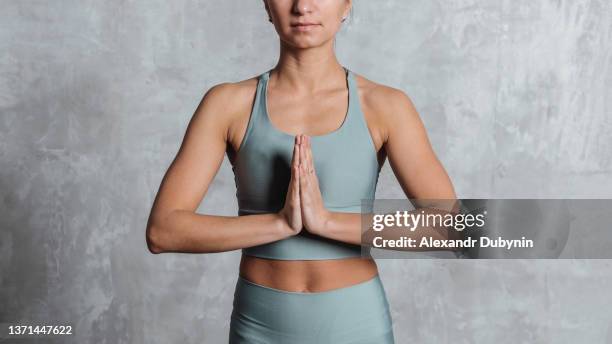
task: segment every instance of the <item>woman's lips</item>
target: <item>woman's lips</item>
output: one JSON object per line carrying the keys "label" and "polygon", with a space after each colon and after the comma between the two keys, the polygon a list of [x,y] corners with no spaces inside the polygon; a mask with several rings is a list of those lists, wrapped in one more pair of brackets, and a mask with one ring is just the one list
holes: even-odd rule
{"label": "woman's lips", "polygon": [[302,24],[296,24],[292,25],[292,28],[299,31],[309,31],[319,26],[319,24],[311,23],[304,23]]}

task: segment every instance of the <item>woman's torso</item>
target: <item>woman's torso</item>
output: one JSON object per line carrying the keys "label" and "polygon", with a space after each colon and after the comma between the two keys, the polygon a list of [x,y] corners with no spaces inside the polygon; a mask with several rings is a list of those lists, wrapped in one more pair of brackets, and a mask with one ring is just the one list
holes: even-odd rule
{"label": "woman's torso", "polygon": [[[236,152],[244,150],[245,137],[255,140],[253,132],[252,113],[260,102],[265,113],[265,126],[259,122],[254,123],[270,131],[265,135],[291,136],[286,135],[300,132],[326,140],[330,138],[329,145],[340,130],[359,130],[351,133],[361,143],[368,139],[372,149],[371,153],[379,171],[386,157],[383,148],[382,127],[370,113],[362,100],[356,76],[347,74],[347,80],[351,80],[348,92],[354,96],[347,108],[347,90],[335,88],[321,96],[322,101],[314,102],[307,97],[303,100],[268,85],[269,73],[264,76],[265,85],[261,89],[261,76],[244,82],[252,91],[239,93],[246,96],[238,102],[244,105],[231,123],[228,138],[228,156],[234,167],[236,160]],[[302,259],[297,256],[290,260],[245,254],[243,250],[239,273],[244,278],[256,283],[277,289],[292,291],[313,292],[330,290],[352,285],[371,279],[379,272],[373,259],[349,256],[333,259]],[[370,165],[357,163],[357,167],[367,168],[373,164],[370,160]],[[282,252],[283,246],[272,243],[281,247],[269,252]],[[287,245],[283,249],[302,247]],[[265,142],[265,138],[259,137],[259,143]],[[334,254],[321,250],[320,254]],[[346,171],[346,173],[361,173],[358,171]],[[290,111],[292,116],[282,116]],[[359,83],[370,83],[364,79]],[[305,114],[317,114],[310,117]],[[351,115],[351,122],[346,123]],[[369,178],[373,178],[371,170]],[[257,93],[261,99],[256,99]],[[254,201],[254,207],[259,206]],[[303,124],[308,124],[306,129]]]}

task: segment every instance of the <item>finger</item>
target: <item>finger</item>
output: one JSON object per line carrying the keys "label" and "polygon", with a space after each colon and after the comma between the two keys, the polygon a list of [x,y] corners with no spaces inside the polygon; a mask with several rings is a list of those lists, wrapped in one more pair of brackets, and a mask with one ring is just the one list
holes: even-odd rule
{"label": "finger", "polygon": [[[297,172],[297,159],[295,159],[295,160],[291,165],[290,170],[291,168],[290,176],[288,192],[289,192],[289,196],[293,199],[294,195],[293,194],[295,191],[295,186],[297,179],[296,170]],[[297,149],[294,145],[294,151],[293,155],[295,156],[297,152]]]}
{"label": "finger", "polygon": [[303,135],[300,135],[300,161],[301,171],[306,172],[308,171],[307,159],[305,154],[307,149]]}
{"label": "finger", "polygon": [[291,161],[291,165],[293,168],[293,166],[296,162],[297,161],[296,156],[296,148],[298,140],[296,135],[296,137],[294,139],[294,143],[292,156]]}
{"label": "finger", "polygon": [[309,172],[312,173],[314,173],[314,163],[312,158],[312,154],[311,137],[308,137],[307,140],[307,144],[308,148],[306,151],[306,157],[308,161],[309,168]]}
{"label": "finger", "polygon": [[292,169],[294,165],[296,167],[299,169],[301,161],[300,160],[300,150],[299,139],[299,135],[296,135],[295,138],[294,145],[293,156],[294,162],[293,160]]}
{"label": "finger", "polygon": [[302,144],[296,144],[295,147],[296,153],[295,151],[296,161],[295,165],[296,169],[296,174],[299,175],[302,163],[301,154],[302,156],[303,147],[300,145]]}
{"label": "finger", "polygon": [[298,137],[296,136],[294,143],[292,161],[292,166],[296,166],[299,167],[300,162],[299,155],[300,147],[298,143]]}
{"label": "finger", "polygon": [[297,165],[296,164],[293,168],[293,173],[294,177],[294,181],[292,185],[292,197],[294,201],[294,202],[298,203],[300,198],[299,196],[300,188],[299,189],[300,181],[300,177],[299,170]]}
{"label": "finger", "polygon": [[306,136],[303,139],[303,154],[305,169],[306,174],[310,174],[312,170],[312,166],[310,162],[308,157],[309,155],[309,149],[310,151],[308,140],[309,142],[309,138],[310,137]]}
{"label": "finger", "polygon": [[304,153],[306,149],[301,144],[300,146],[300,158],[302,163],[301,164],[299,170],[299,174],[300,182],[299,180],[300,188],[300,193],[302,193],[303,194],[306,190],[308,182],[309,177],[308,174],[307,164],[305,162],[305,157]]}

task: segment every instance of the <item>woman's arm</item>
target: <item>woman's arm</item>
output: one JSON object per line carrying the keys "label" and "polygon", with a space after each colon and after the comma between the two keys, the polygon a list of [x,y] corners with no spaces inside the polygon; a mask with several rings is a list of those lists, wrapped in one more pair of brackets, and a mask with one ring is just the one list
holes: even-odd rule
{"label": "woman's arm", "polygon": [[[448,200],[456,200],[456,195],[449,177],[432,149],[424,126],[417,111],[409,98],[404,92],[390,87],[380,86],[370,98],[375,100],[373,106],[381,120],[384,144],[390,165],[406,196],[411,199]],[[356,213],[331,212],[326,210],[317,211],[320,221],[310,221],[316,225],[307,229],[313,233],[332,239],[355,244],[362,244],[361,221],[362,214]],[[422,227],[412,233],[414,238],[418,240],[424,236],[440,239],[448,238],[449,232],[444,230]],[[367,238],[374,233],[368,232]],[[456,207],[448,211],[457,211]],[[364,242],[369,242],[364,237]]]}
{"label": "woman's arm", "polygon": [[409,97],[400,90],[393,89],[388,96],[390,105],[384,117],[387,135],[384,147],[388,155],[390,165],[402,188],[407,197],[413,199],[456,199],[455,191],[448,175],[435,154],[428,138],[426,130],[420,117]]}
{"label": "woman's arm", "polygon": [[223,252],[267,243],[285,238],[293,234],[286,221],[278,214],[260,214],[244,216],[221,216],[198,214],[195,211],[205,195],[224,158],[231,119],[234,113],[239,111],[236,99],[237,86],[227,83],[214,86],[204,95],[189,124],[183,141],[175,158],[163,178],[149,217],[146,230],[146,240],[148,248],[152,253],[173,252],[200,253]]}

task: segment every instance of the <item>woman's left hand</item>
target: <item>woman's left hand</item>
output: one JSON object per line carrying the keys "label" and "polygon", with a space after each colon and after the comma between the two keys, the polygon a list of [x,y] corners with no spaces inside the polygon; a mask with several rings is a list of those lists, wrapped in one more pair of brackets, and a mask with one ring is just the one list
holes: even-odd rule
{"label": "woman's left hand", "polygon": [[305,229],[314,234],[323,233],[326,223],[330,213],[325,207],[320,190],[318,181],[312,156],[312,152],[310,142],[310,137],[301,134],[299,138],[300,150],[300,162],[299,169],[300,173],[299,180],[300,199],[302,215],[302,221]]}

